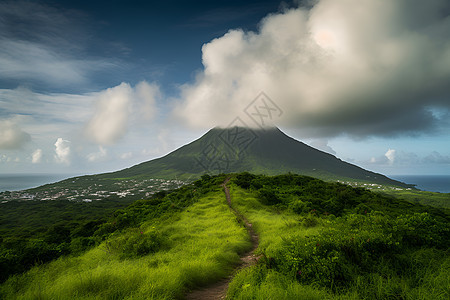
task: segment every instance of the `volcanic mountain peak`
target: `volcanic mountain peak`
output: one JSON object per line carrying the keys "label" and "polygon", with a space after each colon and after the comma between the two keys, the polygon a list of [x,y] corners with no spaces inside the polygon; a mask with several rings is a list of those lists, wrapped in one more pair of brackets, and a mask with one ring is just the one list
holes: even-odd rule
{"label": "volcanic mountain peak", "polygon": [[390,179],[386,176],[368,171],[350,163],[344,162],[332,155],[318,150],[288,136],[276,127],[257,129],[236,126],[227,128],[216,127],[210,130],[200,138],[160,158],[145,162],[127,169],[112,173],[105,174],[102,176],[119,178],[130,177],[179,178],[192,178],[199,177],[203,174],[210,174],[227,173],[248,171],[248,172],[272,175],[290,172],[311,176],[327,180],[350,180],[392,185],[406,187],[403,183]]}

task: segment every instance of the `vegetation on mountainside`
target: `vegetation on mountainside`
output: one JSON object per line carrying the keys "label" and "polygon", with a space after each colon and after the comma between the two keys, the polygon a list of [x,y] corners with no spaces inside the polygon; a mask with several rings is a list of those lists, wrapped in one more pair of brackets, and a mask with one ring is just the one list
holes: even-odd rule
{"label": "vegetation on mountainside", "polygon": [[[293,174],[280,175],[272,177],[242,173],[231,175],[230,184],[232,206],[251,222],[260,239],[258,252],[260,259],[255,266],[241,270],[233,279],[228,290],[228,298],[237,299],[448,299],[450,295],[449,211],[420,205],[374,193],[367,190]],[[202,179],[172,192],[158,193],[148,200],[140,200],[94,223],[85,237],[90,242],[49,263],[42,264],[36,259],[37,265],[27,272],[10,276],[0,287],[0,298],[12,299],[49,298],[68,298],[91,299],[101,298],[124,299],[181,299],[188,290],[207,285],[229,275],[239,258],[250,246],[248,234],[227,206],[225,196],[220,185],[228,175],[213,176],[204,175]],[[70,243],[54,235],[54,242],[68,243],[70,248],[77,238],[73,230]],[[2,241],[2,260],[12,255]]]}
{"label": "vegetation on mountainside", "polygon": [[389,178],[383,175],[366,170],[341,160],[330,154],[316,149],[290,137],[277,128],[254,129],[242,127],[217,128],[210,130],[200,138],[162,157],[114,172],[85,177],[87,180],[92,179],[98,180],[102,179],[127,178],[141,179],[150,176],[154,178],[172,179],[176,178],[184,180],[197,179],[203,174],[236,173],[246,171],[258,174],[274,175],[292,172],[332,181],[338,180],[380,184],[405,188],[411,188],[412,186]]}
{"label": "vegetation on mountainside", "polygon": [[0,286],[0,297],[9,299],[22,298],[26,299],[35,298],[82,299],[105,298],[173,299],[181,297],[187,289],[213,282],[228,274],[239,258],[239,253],[245,252],[250,246],[247,234],[228,207],[219,184],[224,177],[205,179],[166,195],[156,195],[153,199],[137,202],[125,209],[117,212],[106,222],[100,226],[94,235],[104,239],[98,245],[80,254],[62,257],[48,264],[37,266],[24,274],[12,276]]}
{"label": "vegetation on mountainside", "polygon": [[[338,184],[328,184],[319,188],[317,180],[294,175],[277,176],[272,178],[243,174],[236,177],[232,196],[236,207],[252,222],[260,236],[260,252],[263,258],[257,266],[244,270],[235,277],[228,292],[229,299],[315,299],[332,298],[355,299],[448,299],[450,292],[450,258],[449,254],[450,238],[448,212],[432,209],[385,197],[360,189],[354,189]],[[315,196],[303,198],[306,193]],[[335,195],[335,200],[330,200],[330,195]]]}
{"label": "vegetation on mountainside", "polygon": [[24,272],[34,265],[51,261],[62,255],[81,252],[98,243],[99,239],[94,234],[98,227],[114,212],[129,205],[131,201],[125,199],[119,200],[112,200],[106,201],[96,201],[91,203],[62,200],[46,201],[10,201],[1,204],[0,215],[0,270],[0,283],[12,274]]}
{"label": "vegetation on mountainside", "polygon": [[[161,214],[169,213],[187,205],[193,195],[189,188],[181,188],[175,194],[168,196],[169,191],[161,191],[157,193],[149,200],[143,200],[135,201],[134,197],[128,198],[110,197],[106,200],[89,202],[61,200],[41,201],[10,201],[1,204],[0,217],[0,270],[0,282],[4,281],[9,275],[23,272],[36,265],[51,261],[63,255],[78,254],[102,242],[109,233],[128,227],[137,222],[135,214],[148,214],[148,210],[151,210],[151,216],[155,217]],[[126,212],[120,209],[127,207]],[[164,197],[165,201],[161,201]]]}
{"label": "vegetation on mountainside", "polygon": [[390,189],[381,193],[388,195],[413,203],[441,208],[450,209],[450,193],[443,193],[426,191],[414,190],[398,190]]}

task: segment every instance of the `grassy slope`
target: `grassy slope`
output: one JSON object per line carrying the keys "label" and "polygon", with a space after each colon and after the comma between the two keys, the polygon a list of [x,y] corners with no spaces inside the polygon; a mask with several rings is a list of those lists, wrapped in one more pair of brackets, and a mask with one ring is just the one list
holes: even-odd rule
{"label": "grassy slope", "polygon": [[[245,190],[230,182],[233,206],[249,219],[260,236],[259,252],[262,257],[256,266],[240,271],[231,283],[228,293],[230,299],[422,299],[447,299],[450,294],[450,262],[448,250],[438,247],[446,242],[434,240],[449,237],[443,233],[429,215],[440,216],[437,209],[421,214],[426,208],[408,203],[377,197],[373,194],[341,185],[322,183],[312,178],[300,177],[301,185],[283,185],[295,176],[289,175],[284,177],[288,181],[264,177],[262,183],[270,184],[282,201],[274,205],[262,204],[259,192],[251,189]],[[238,255],[250,247],[247,233],[227,207],[223,192],[217,185],[219,178],[213,191],[193,201],[190,206],[165,214],[166,207],[171,207],[171,193],[163,199],[150,200],[150,206],[160,202],[163,213],[156,218],[138,216],[138,222],[112,234],[98,246],[77,257],[69,256],[35,268],[22,275],[13,276],[0,287],[0,299],[180,299],[187,290],[213,282],[227,275],[238,260]],[[336,208],[336,216],[326,213],[323,203],[333,207],[324,196],[337,192],[342,193],[333,202],[347,201],[347,206]],[[156,241],[160,245],[151,252],[139,255],[139,243]],[[359,195],[365,205],[354,211],[348,195]],[[341,273],[345,275],[346,284],[337,288],[328,280]],[[120,214],[122,221],[133,212],[139,213],[142,206],[136,205]],[[307,204],[306,200],[310,201],[311,208],[295,213],[290,210]],[[196,186],[184,187],[187,192],[179,195],[195,194]],[[409,245],[416,237],[419,246]],[[300,268],[304,273],[296,274]],[[347,258],[354,255],[354,261]],[[314,207],[314,213],[308,212]]]}
{"label": "grassy slope", "polygon": [[290,137],[276,128],[261,130],[241,128],[237,131],[245,133],[236,137],[236,127],[224,129],[213,128],[200,138],[160,158],[149,161],[115,172],[96,175],[96,178],[143,178],[148,177],[168,179],[181,179],[186,180],[199,177],[206,173],[212,174],[238,172],[247,172],[270,175],[282,174],[290,172],[316,177],[325,180],[340,180],[344,181],[355,180],[362,182],[408,187],[406,184],[390,179],[383,175],[368,171],[357,166],[340,160],[330,154],[320,151]]}
{"label": "grassy slope", "polygon": [[404,190],[400,191],[392,190],[387,191],[382,193],[382,194],[390,195],[400,199],[408,201],[412,203],[416,203],[424,205],[427,205],[440,208],[450,209],[450,193],[441,193],[424,191],[412,190]]}
{"label": "grassy slope", "polygon": [[[334,291],[322,286],[318,282],[310,284],[299,283],[299,274],[286,273],[273,266],[275,260],[296,260],[295,256],[291,257],[280,257],[286,245],[295,242],[305,246],[323,239],[321,232],[333,230],[334,235],[341,235],[339,228],[346,226],[348,220],[332,217],[319,217],[311,215],[299,215],[264,205],[257,198],[257,193],[246,191],[234,185],[232,195],[236,208],[246,215],[260,236],[261,243],[257,251],[262,255],[262,263],[254,267],[243,270],[237,274],[231,283],[228,292],[229,299],[343,299],[447,299],[450,294],[450,260],[448,251],[443,251],[432,248],[408,250],[403,263],[408,264],[411,269],[405,274],[396,274],[396,269],[401,266],[392,266],[390,262],[381,262],[380,272],[356,276],[355,280],[347,287],[339,291]],[[360,234],[366,237],[375,237],[372,229],[353,231],[353,236]],[[323,260],[317,260],[314,264],[324,264]],[[308,256],[308,261],[314,261],[314,257]],[[328,276],[324,274],[319,277]]]}
{"label": "grassy slope", "polygon": [[[256,231],[260,237],[260,245],[256,252],[266,257],[272,257],[281,246],[283,240],[294,235],[301,237],[318,235],[319,229],[326,225],[322,223],[309,227],[304,225],[304,218],[292,213],[281,213],[278,211],[260,203],[256,197],[256,194],[245,191],[234,185],[231,191],[231,195],[235,208],[242,212],[252,223]],[[332,295],[324,290],[298,284],[296,281],[279,273],[265,270],[261,270],[261,267],[258,266],[241,271],[236,276],[230,285],[227,296],[231,299],[310,299],[326,299],[332,298]]]}
{"label": "grassy slope", "polygon": [[[236,221],[234,216],[228,209],[222,191],[218,190],[200,199],[184,211],[162,221],[145,222],[138,228],[126,231],[116,237],[112,237],[97,247],[78,257],[64,257],[45,266],[37,267],[23,275],[10,278],[1,288],[1,294],[4,299],[105,299],[168,299],[179,298],[187,289],[209,283],[227,275],[233,264],[238,261],[238,254],[248,249],[250,245],[246,231]],[[164,248],[153,254],[138,258],[122,259],[120,253],[120,240],[128,234],[140,234],[139,231],[146,235],[156,232],[166,239]]]}

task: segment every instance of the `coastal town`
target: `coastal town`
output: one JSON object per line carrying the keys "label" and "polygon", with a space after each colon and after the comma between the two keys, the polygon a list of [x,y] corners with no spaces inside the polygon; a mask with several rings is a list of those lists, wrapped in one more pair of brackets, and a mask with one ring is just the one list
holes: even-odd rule
{"label": "coastal town", "polygon": [[[99,180],[87,177],[76,177],[52,184],[30,189],[18,191],[10,191],[0,192],[0,203],[5,203],[9,201],[40,201],[61,200],[89,202],[114,198],[115,199],[127,198],[129,200],[145,199],[150,197],[155,193],[159,191],[166,191],[176,189],[188,183],[188,181],[184,181],[177,179],[170,180],[153,178],[139,179],[111,179]],[[404,188],[393,186],[379,185],[381,184],[338,180],[338,182],[355,187],[360,187],[371,190],[378,191],[392,191],[413,190],[410,188]]]}
{"label": "coastal town", "polygon": [[5,203],[9,201],[38,201],[61,200],[90,202],[103,200],[113,198],[117,199],[124,198],[143,199],[151,197],[156,192],[176,189],[188,183],[177,179],[170,180],[162,179],[135,179],[113,180],[100,180],[102,181],[80,177],[70,179],[37,188],[19,191],[6,191],[0,193],[0,203]]}
{"label": "coastal town", "polygon": [[359,187],[374,191],[410,191],[413,189],[410,187],[406,188],[395,186],[376,184],[378,183],[371,183],[363,182],[349,181],[337,180],[338,183],[349,185],[353,187]]}

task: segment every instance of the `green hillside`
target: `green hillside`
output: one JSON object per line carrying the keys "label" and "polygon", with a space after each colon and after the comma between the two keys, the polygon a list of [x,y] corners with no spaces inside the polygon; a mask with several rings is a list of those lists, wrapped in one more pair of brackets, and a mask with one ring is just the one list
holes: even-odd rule
{"label": "green hillside", "polygon": [[344,162],[332,155],[313,148],[288,136],[277,128],[259,129],[253,129],[237,127],[223,129],[219,128],[212,129],[200,138],[174,151],[163,157],[156,159],[116,172],[98,175],[98,178],[128,178],[149,176],[155,178],[198,178],[204,173],[213,174],[239,172],[249,172],[270,175],[283,174],[289,172],[311,176],[325,180],[347,180],[376,183],[386,185],[398,186],[406,188],[411,186],[388,178],[384,175],[371,172],[354,165]]}
{"label": "green hillside", "polygon": [[[27,239],[31,243],[43,245],[51,240],[54,246],[70,245],[69,252],[51,262],[42,264],[38,259],[29,271],[11,276],[0,285],[0,299],[182,299],[201,288],[207,290],[225,278],[228,288],[226,292],[229,299],[448,299],[450,295],[450,240],[449,211],[420,205],[337,183],[329,183],[310,177],[292,174],[269,176],[241,173],[211,177],[204,175],[202,179],[170,192],[157,193],[147,200],[139,200],[89,225],[89,233],[77,234],[78,230],[70,230],[70,237],[50,231]],[[240,257],[251,249],[253,243],[241,219],[246,218],[259,237],[254,264],[242,269],[236,269]],[[11,260],[20,259],[21,254],[7,250],[15,236],[6,234],[7,228],[2,227],[3,232],[0,261],[2,272]],[[227,184],[234,213],[228,206],[222,185],[227,177],[231,179]],[[85,239],[91,243],[81,243]]]}

